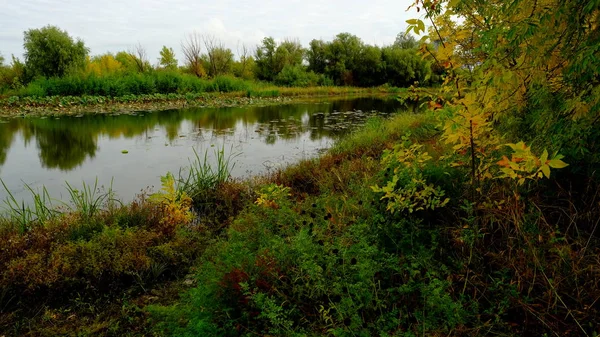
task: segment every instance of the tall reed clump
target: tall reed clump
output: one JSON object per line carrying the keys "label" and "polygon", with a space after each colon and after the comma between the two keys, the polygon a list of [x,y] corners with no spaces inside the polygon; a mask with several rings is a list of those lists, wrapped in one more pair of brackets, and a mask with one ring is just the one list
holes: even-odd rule
{"label": "tall reed clump", "polygon": [[75,212],[86,218],[91,218],[99,212],[104,207],[110,207],[112,203],[117,202],[112,187],[112,179],[110,186],[104,192],[98,185],[98,180],[97,177],[93,185],[82,183],[82,188],[80,189],[75,188],[67,182],[66,183],[67,191],[71,199],[69,204],[65,205],[71,208],[71,212]]}
{"label": "tall reed clump", "polygon": [[52,206],[52,201],[46,188],[44,186],[41,191],[35,191],[29,184],[24,184],[24,186],[32,197],[32,204],[28,204],[23,201],[18,201],[1,178],[0,182],[8,195],[4,202],[4,214],[7,218],[7,222],[17,227],[18,232],[23,233],[27,231],[37,224],[41,224],[52,219],[60,213]]}
{"label": "tall reed clump", "polygon": [[231,172],[235,166],[235,162],[231,161],[238,155],[231,152],[226,156],[224,146],[219,150],[215,149],[214,153],[216,162],[214,168],[209,160],[208,155],[208,150],[205,150],[203,158],[199,154],[194,148],[194,158],[189,160],[190,164],[188,168],[187,176],[185,175],[184,170],[180,170],[179,178],[180,184],[180,188],[193,198],[196,197],[204,191],[215,188],[218,184],[223,183],[229,179]]}
{"label": "tall reed clump", "polygon": [[203,157],[194,149],[194,158],[189,160],[190,164],[186,169],[179,170],[178,189],[180,189],[192,198],[194,210],[201,219],[212,225],[223,225],[222,222],[240,210],[243,206],[243,201],[249,196],[243,183],[231,179],[231,173],[235,166],[235,158],[240,154],[233,151],[232,146],[227,154],[224,145],[219,149],[214,149],[214,164],[209,157],[209,153],[208,149],[204,151]]}

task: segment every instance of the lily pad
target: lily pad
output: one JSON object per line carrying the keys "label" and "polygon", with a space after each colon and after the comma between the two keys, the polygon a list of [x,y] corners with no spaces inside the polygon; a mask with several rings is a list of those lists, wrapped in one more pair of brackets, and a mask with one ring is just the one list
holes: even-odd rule
{"label": "lily pad", "polygon": [[122,150],[121,153],[123,154],[127,154],[130,152],[127,150]]}

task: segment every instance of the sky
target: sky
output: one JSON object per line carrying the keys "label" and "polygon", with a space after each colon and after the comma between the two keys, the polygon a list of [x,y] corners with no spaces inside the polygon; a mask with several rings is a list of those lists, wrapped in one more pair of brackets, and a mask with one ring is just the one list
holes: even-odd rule
{"label": "sky", "polygon": [[82,39],[92,55],[129,50],[139,43],[146,49],[151,63],[156,64],[162,45],[173,48],[177,58],[181,59],[181,41],[192,32],[216,37],[236,54],[242,43],[253,49],[264,37],[271,36],[280,41],[286,38],[299,39],[305,48],[312,39],[332,40],[337,33],[348,32],[359,37],[367,44],[385,45],[393,43],[396,35],[406,29],[405,20],[419,16],[415,10],[405,11],[414,0],[399,0],[391,1],[373,0],[367,1],[345,0],[216,0],[208,1],[188,0],[3,0],[0,16],[0,52],[9,62],[11,54],[23,59],[23,32],[29,29],[40,28],[47,25],[53,25],[67,31],[71,37]]}

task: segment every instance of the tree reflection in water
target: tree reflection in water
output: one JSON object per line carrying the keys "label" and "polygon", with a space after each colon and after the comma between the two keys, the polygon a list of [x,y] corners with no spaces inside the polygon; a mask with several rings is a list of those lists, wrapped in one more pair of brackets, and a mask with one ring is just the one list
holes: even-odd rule
{"label": "tree reflection in water", "polygon": [[184,133],[190,133],[190,130],[181,130],[184,120],[191,123],[197,136],[209,131],[213,134],[227,134],[240,127],[246,129],[246,134],[250,137],[271,145],[279,141],[293,140],[306,133],[311,140],[317,140],[326,137],[331,138],[345,132],[351,125],[363,122],[372,110],[389,112],[402,108],[396,99],[366,98],[343,99],[316,102],[261,106],[217,108],[192,108],[126,115],[91,115],[80,118],[68,117],[57,119],[47,118],[8,119],[0,123],[0,167],[4,164],[16,134],[21,131],[26,144],[33,140],[37,145],[41,162],[43,168],[68,171],[78,167],[88,158],[92,159],[97,155],[99,137],[105,136],[110,139],[139,137],[161,129],[167,142],[173,142]]}

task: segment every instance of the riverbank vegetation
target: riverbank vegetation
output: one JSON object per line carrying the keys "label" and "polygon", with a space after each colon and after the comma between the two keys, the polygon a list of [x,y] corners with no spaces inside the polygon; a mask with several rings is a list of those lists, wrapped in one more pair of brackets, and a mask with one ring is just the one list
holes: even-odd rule
{"label": "riverbank vegetation", "polygon": [[[362,130],[343,140],[321,158],[302,161],[272,175],[241,183],[222,179],[192,192],[168,173],[162,180],[162,191],[125,207],[108,202],[102,210],[90,213],[87,207],[56,215],[42,206],[33,209],[36,218],[24,218],[17,206],[2,226],[1,327],[9,335],[75,334],[79,335],[272,336],[421,336],[425,335],[486,336],[597,336],[600,316],[600,238],[597,231],[600,217],[599,148],[598,14],[600,10],[596,1],[444,1],[416,0],[413,6],[432,24],[427,36],[431,44],[422,45],[423,56],[445,70],[440,94],[426,96],[425,113],[398,115],[389,120],[373,119]],[[425,23],[420,19],[409,20],[409,29],[424,34]],[[76,202],[91,193],[74,193]]]}
{"label": "riverbank vegetation", "polygon": [[16,106],[26,108],[30,102],[40,105],[57,100],[83,106],[96,101],[108,102],[137,99],[154,101],[188,99],[211,93],[234,93],[238,96],[259,97],[292,94],[329,94],[343,92],[358,92],[365,88],[379,87],[379,91],[397,91],[399,87],[407,87],[419,81],[423,86],[440,82],[440,69],[418,55],[416,41],[401,34],[393,45],[382,47],[365,44],[356,36],[346,33],[339,34],[331,41],[313,40],[307,49],[297,41],[289,39],[278,42],[270,36],[252,50],[244,45],[238,52],[237,60],[232,51],[224,47],[217,37],[191,33],[182,42],[182,65],[178,66],[179,62],[172,48],[163,47],[157,65],[152,65],[143,46],[138,45],[128,51],[92,56],[82,40],[75,40],[66,33],[53,25],[31,30],[24,32],[25,61],[13,57],[9,65],[4,65],[4,58],[0,58],[0,95],[5,96],[0,102],[0,108],[9,109]]}
{"label": "riverbank vegetation", "polygon": [[[268,84],[261,84],[254,82],[242,81],[241,85],[234,88],[249,88],[244,91],[213,91],[163,94],[157,93],[119,96],[115,97],[105,96],[47,96],[43,97],[29,96],[21,97],[13,96],[0,102],[0,117],[29,116],[50,116],[113,113],[133,113],[137,112],[198,107],[234,107],[254,105],[264,105],[288,103],[292,101],[307,101],[314,97],[335,97],[388,96],[392,98],[396,96],[411,100],[407,95],[409,89],[384,86],[375,88],[341,87],[334,86],[326,87],[278,87]],[[207,87],[219,89],[218,82],[229,82],[231,78],[219,78],[207,81]],[[433,92],[433,89],[410,89],[416,92]]]}
{"label": "riverbank vegetation", "polygon": [[[14,218],[3,220],[2,332],[8,335],[213,335],[374,334],[406,335],[448,333],[467,336],[491,333],[500,335],[556,333],[573,336],[595,332],[597,311],[594,306],[576,312],[572,318],[549,321],[563,310],[559,298],[573,306],[592,303],[597,292],[595,266],[598,243],[592,232],[597,213],[597,186],[578,192],[560,186],[560,182],[578,171],[570,166],[553,172],[550,179],[517,186],[503,177],[482,185],[494,194],[477,205],[471,202],[469,169],[454,164],[459,160],[468,160],[469,154],[454,156],[433,113],[419,114],[401,114],[389,120],[372,119],[362,130],[338,143],[332,150],[318,159],[306,160],[267,177],[242,182],[228,180],[226,172],[235,159],[222,158],[220,167],[206,168],[201,157],[194,161],[196,172],[180,180],[169,174],[162,178],[162,190],[125,206],[113,201],[110,190],[95,195],[93,188],[73,193],[72,207],[58,213],[41,206],[24,213],[15,207]],[[548,308],[548,297],[558,300]],[[572,256],[578,251],[583,254],[579,259]],[[91,207],[102,201],[103,208]]]}

